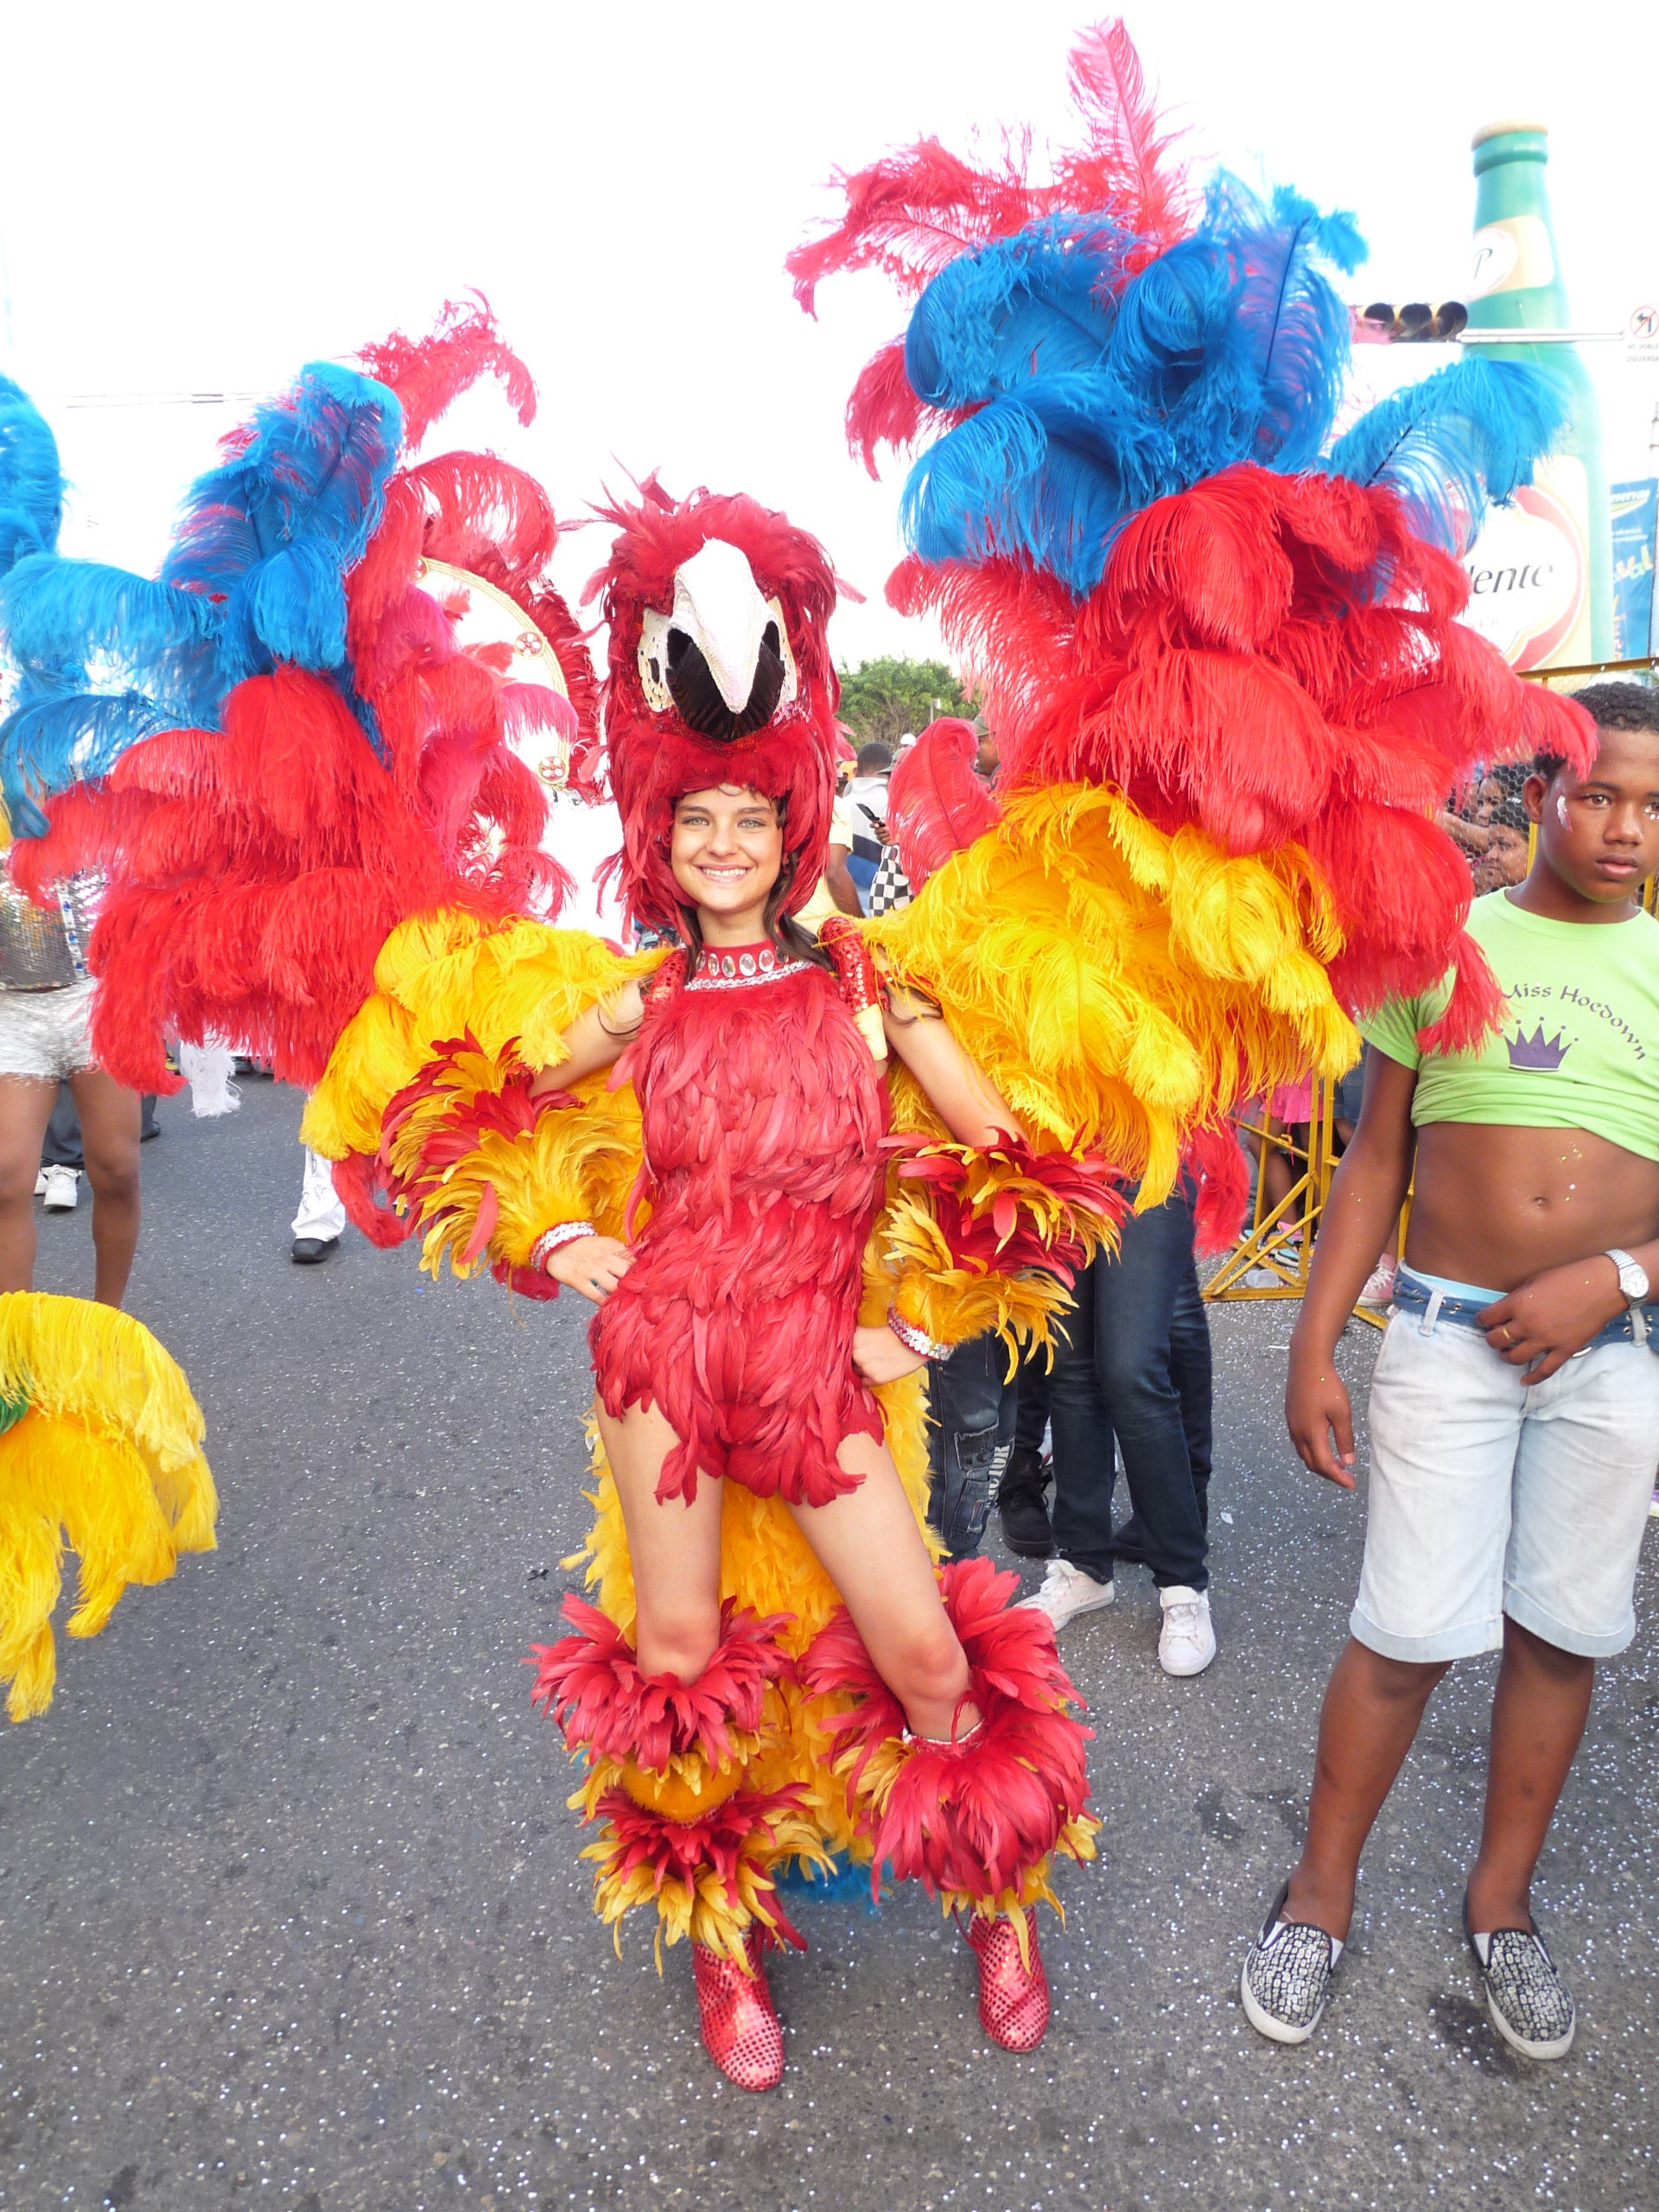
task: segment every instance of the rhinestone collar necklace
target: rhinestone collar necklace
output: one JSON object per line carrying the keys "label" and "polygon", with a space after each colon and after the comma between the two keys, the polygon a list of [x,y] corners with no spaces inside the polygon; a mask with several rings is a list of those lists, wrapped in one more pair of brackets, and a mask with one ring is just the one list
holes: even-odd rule
{"label": "rhinestone collar necklace", "polygon": [[780,958],[772,944],[762,944],[756,946],[721,950],[704,950],[697,969],[683,987],[690,991],[739,988],[768,983],[791,973],[804,963],[795,959]]}

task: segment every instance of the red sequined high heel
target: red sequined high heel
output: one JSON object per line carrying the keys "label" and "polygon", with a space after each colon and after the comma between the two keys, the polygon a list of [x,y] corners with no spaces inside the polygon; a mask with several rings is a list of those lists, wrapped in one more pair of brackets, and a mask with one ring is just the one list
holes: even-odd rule
{"label": "red sequined high heel", "polygon": [[1038,1942],[1034,1914],[1027,1914],[1027,1961],[1022,1960],[1014,1922],[1006,1914],[991,1919],[976,1914],[963,1923],[963,1935],[979,1961],[979,2018],[990,2040],[1013,2052],[1033,2050],[1042,2040],[1049,2018],[1050,1994]]}
{"label": "red sequined high heel", "polygon": [[744,1935],[747,1971],[741,1963],[696,1942],[691,1946],[703,2044],[719,2069],[739,2088],[754,2092],[775,2088],[784,2072],[785,2057],[782,2032],[764,1974],[762,1930],[752,1922]]}

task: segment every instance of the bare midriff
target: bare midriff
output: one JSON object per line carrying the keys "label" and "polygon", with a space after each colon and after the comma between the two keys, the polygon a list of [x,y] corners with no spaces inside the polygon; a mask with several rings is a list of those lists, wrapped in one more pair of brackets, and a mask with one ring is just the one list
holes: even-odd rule
{"label": "bare midriff", "polygon": [[1582,1260],[1611,1248],[1628,1249],[1659,1238],[1659,1165],[1602,1137],[1580,1129],[1440,1122],[1417,1131],[1414,1184],[1404,1257],[1408,1266],[1501,1292],[1515,1288],[1542,1270]]}

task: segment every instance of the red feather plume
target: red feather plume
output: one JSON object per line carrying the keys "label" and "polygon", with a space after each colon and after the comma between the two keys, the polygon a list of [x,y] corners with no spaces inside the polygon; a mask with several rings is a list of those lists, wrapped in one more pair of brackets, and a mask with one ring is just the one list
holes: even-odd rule
{"label": "red feather plume", "polygon": [[919,890],[929,876],[955,853],[964,849],[998,822],[1001,815],[988,785],[974,770],[977,742],[970,724],[958,717],[942,717],[928,726],[898,759],[889,780],[887,823],[912,891]]}

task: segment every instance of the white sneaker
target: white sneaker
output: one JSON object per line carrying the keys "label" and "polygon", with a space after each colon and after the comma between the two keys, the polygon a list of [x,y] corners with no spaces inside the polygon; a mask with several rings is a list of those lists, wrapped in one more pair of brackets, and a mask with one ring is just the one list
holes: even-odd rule
{"label": "white sneaker", "polygon": [[37,1198],[43,1197],[47,1185],[48,1169],[42,1166],[38,1173],[35,1185],[34,1188],[34,1196]]}
{"label": "white sneaker", "polygon": [[1163,1616],[1158,1652],[1160,1667],[1172,1676],[1190,1678],[1204,1671],[1215,1657],[1217,1647],[1207,1592],[1200,1593],[1185,1586],[1171,1586],[1160,1592]]}
{"label": "white sneaker", "polygon": [[37,1189],[42,1198],[44,1210],[53,1211],[73,1211],[78,1205],[79,1173],[74,1168],[60,1165],[51,1165],[43,1169],[37,1182]]}
{"label": "white sneaker", "polygon": [[1077,1615],[1109,1605],[1115,1599],[1115,1583],[1109,1579],[1103,1584],[1064,1559],[1053,1558],[1047,1564],[1042,1586],[1033,1596],[1021,1602],[1025,1607],[1046,1612],[1057,1632]]}

